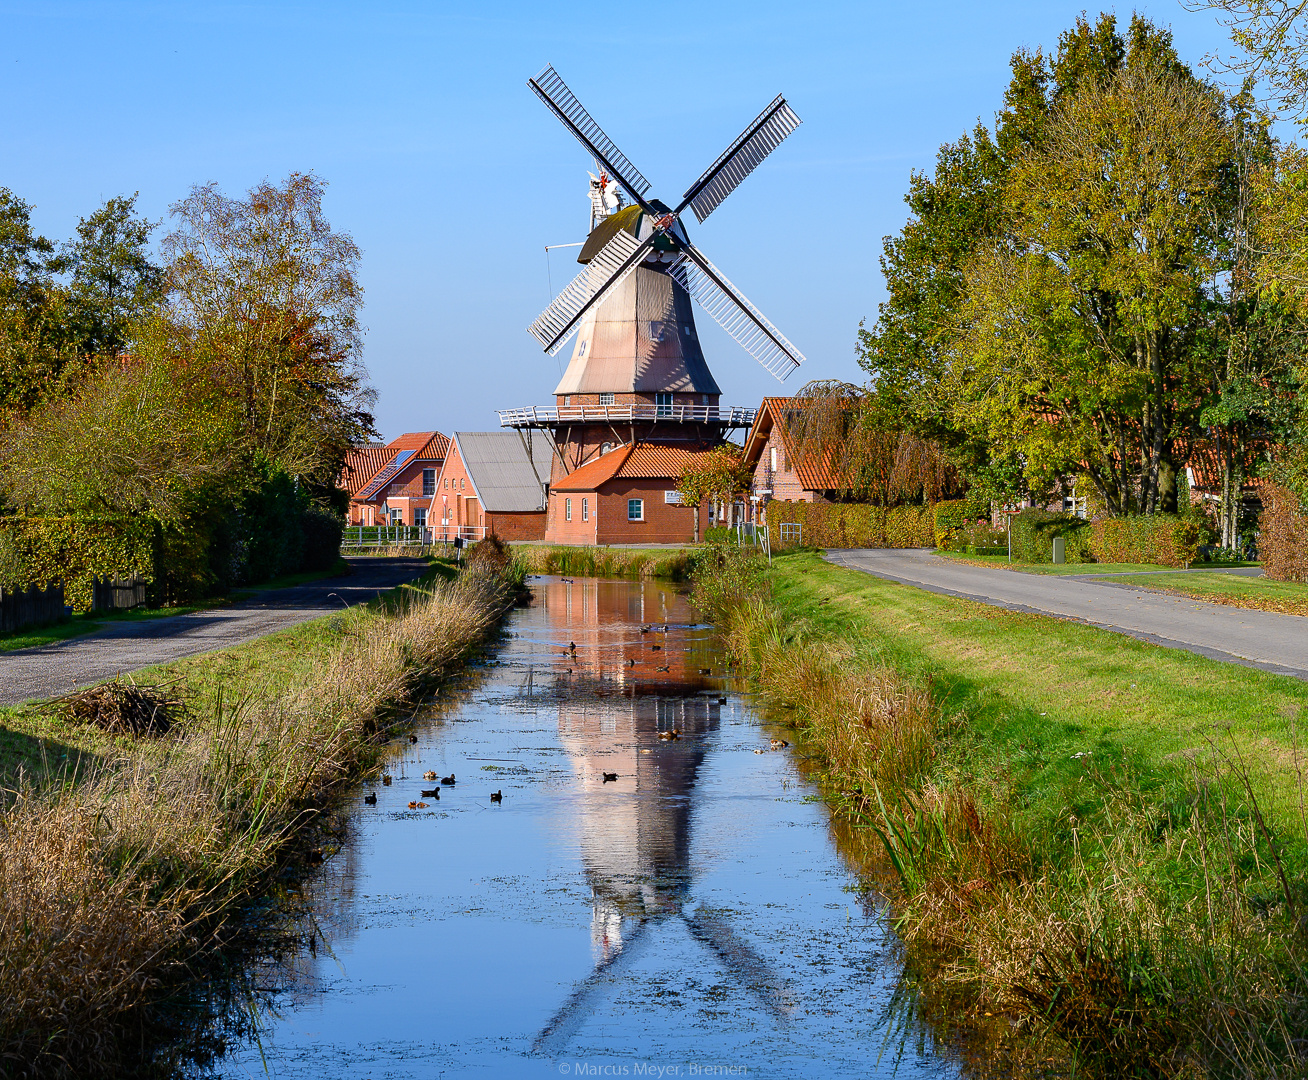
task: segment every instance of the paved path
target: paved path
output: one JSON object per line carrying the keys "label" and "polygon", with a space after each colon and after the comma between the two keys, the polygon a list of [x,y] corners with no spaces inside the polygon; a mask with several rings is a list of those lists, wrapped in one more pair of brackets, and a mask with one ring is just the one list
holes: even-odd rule
{"label": "paved path", "polygon": [[858,549],[828,551],[826,557],[831,562],[892,580],[1005,608],[1069,618],[1159,644],[1308,680],[1308,617],[1245,609],[1150,591],[1131,585],[1129,576],[1110,579],[1085,575],[1072,577],[1032,574],[970,565],[935,556],[929,550]]}
{"label": "paved path", "polygon": [[419,576],[427,566],[426,560],[414,558],[362,557],[351,559],[352,574],[297,586],[267,591],[230,606],[164,618],[113,623],[96,632],[46,646],[0,654],[0,705],[9,705],[32,699],[43,699],[126,672],[246,642],[349,605],[367,602],[381,593]]}

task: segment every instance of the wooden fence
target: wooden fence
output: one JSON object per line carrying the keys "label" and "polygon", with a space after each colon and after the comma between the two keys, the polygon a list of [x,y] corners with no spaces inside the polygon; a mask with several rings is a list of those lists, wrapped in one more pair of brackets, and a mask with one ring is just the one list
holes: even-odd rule
{"label": "wooden fence", "polygon": [[0,633],[12,633],[28,627],[58,622],[67,617],[64,600],[64,590],[62,585],[52,585],[45,589],[30,588],[21,592],[0,588]]}
{"label": "wooden fence", "polygon": [[92,611],[102,611],[123,610],[145,605],[147,601],[147,584],[146,579],[135,577],[121,580],[93,579]]}

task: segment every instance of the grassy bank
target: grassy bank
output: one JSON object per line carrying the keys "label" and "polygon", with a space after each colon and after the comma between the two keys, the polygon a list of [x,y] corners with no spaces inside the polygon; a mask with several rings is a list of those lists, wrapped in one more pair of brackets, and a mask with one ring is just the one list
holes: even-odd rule
{"label": "grassy bank", "polygon": [[373,767],[417,700],[453,672],[488,635],[515,595],[516,573],[495,559],[475,560],[455,579],[402,590],[373,608],[354,608],[246,646],[137,674],[138,683],[164,683],[162,698],[174,700],[132,730],[110,731],[115,715],[80,724],[58,708],[8,710],[3,714],[6,811],[0,819],[0,1060],[10,1076],[117,1075],[169,1071],[169,1062],[156,1060],[160,1035],[186,1019],[167,999],[189,986],[215,952],[231,941],[246,901],[266,889],[279,868],[313,842],[315,821]]}
{"label": "grassy bank", "polygon": [[520,544],[512,547],[514,557],[532,574],[557,574],[580,577],[637,578],[651,577],[679,581],[688,580],[693,560],[692,549],[634,549],[588,546],[581,547],[524,545]]}
{"label": "grassy bank", "polygon": [[808,553],[778,557],[774,567],[707,561],[696,583],[697,602],[724,628],[737,662],[755,678],[765,710],[796,725],[799,746],[819,771],[843,825],[870,856],[869,873],[890,896],[910,975],[921,979],[928,1008],[967,1020],[975,1035],[1023,1075],[1288,1076],[1308,1069],[1302,1033],[1308,1029],[1308,866],[1301,726],[1308,689],[1302,682],[1151,645],[1074,623],[987,607],[836,568]]}

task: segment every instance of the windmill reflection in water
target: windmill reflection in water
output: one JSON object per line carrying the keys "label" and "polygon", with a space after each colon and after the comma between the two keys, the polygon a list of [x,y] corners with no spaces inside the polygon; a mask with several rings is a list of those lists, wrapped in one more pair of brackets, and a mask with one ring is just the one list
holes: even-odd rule
{"label": "windmill reflection in water", "polygon": [[[581,582],[545,585],[542,600],[561,640],[576,640],[578,653],[556,656],[552,680],[534,690],[538,708],[544,697],[557,699],[560,742],[569,756],[580,793],[574,824],[592,897],[592,935],[596,958],[594,971],[580,983],[538,1035],[533,1049],[545,1054],[560,1052],[620,975],[654,944],[658,924],[679,919],[694,939],[781,1024],[790,1008],[783,980],[721,914],[692,904],[691,817],[699,772],[720,725],[722,707],[716,689],[697,673],[703,658],[695,655],[686,599],[648,582],[633,595],[631,583]],[[650,621],[668,630],[642,637],[637,624]],[[619,774],[618,782],[604,782],[605,772]]]}

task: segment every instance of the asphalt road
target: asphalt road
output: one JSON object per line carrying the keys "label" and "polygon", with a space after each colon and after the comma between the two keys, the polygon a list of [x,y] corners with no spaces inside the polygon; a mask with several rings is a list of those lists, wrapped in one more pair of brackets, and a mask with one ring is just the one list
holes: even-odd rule
{"label": "asphalt road", "polygon": [[1130,585],[1130,574],[1109,579],[1089,575],[1063,576],[1031,574],[965,564],[933,555],[929,550],[859,549],[827,551],[827,560],[883,578],[1018,611],[1039,613],[1071,619],[1155,643],[1308,680],[1308,618],[1246,609],[1153,592]]}
{"label": "asphalt road", "polygon": [[380,594],[419,576],[428,563],[416,558],[362,557],[350,559],[352,574],[265,592],[230,606],[164,618],[114,623],[96,632],[46,646],[0,654],[0,706],[35,699],[43,699],[134,670],[243,643],[345,607],[370,601]]}

